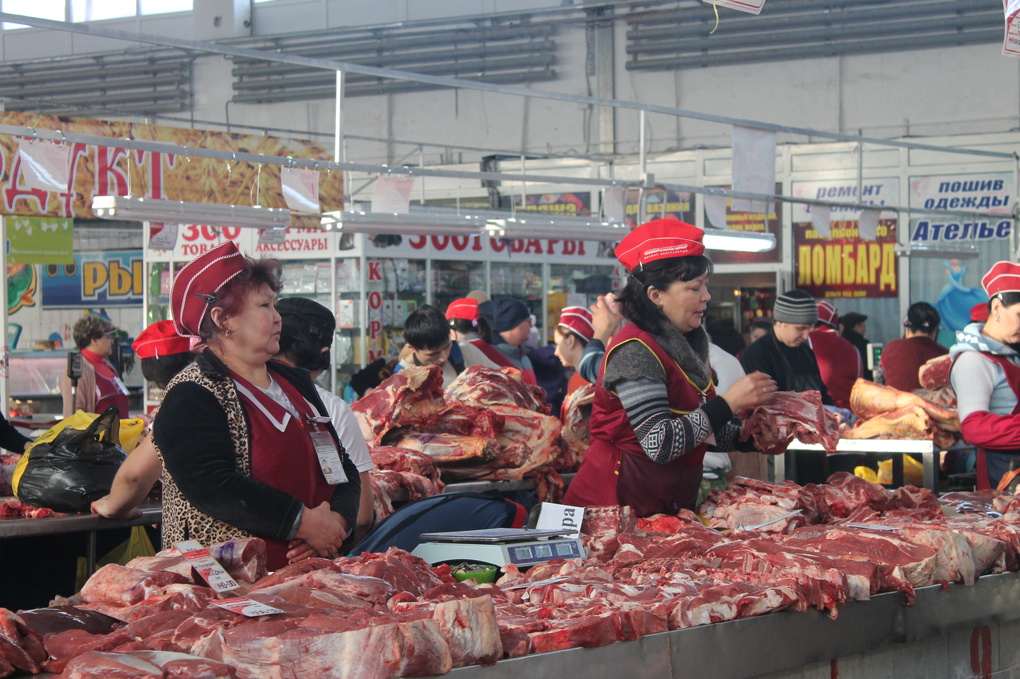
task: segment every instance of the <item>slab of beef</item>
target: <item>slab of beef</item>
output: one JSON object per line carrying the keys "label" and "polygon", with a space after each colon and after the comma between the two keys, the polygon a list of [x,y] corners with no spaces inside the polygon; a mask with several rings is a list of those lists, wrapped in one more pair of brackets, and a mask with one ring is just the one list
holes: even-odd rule
{"label": "slab of beef", "polygon": [[844,437],[854,439],[893,439],[930,440],[941,448],[948,448],[956,442],[958,436],[936,424],[924,409],[914,404],[892,411],[883,413],[864,419],[860,419],[853,428],[847,430],[843,433]]}
{"label": "slab of beef", "polygon": [[827,451],[835,450],[839,440],[839,418],[823,408],[820,392],[814,391],[800,392],[774,392],[767,403],[738,413],[741,420],[741,440],[745,441],[753,437],[757,448],[764,453],[777,455],[784,453],[794,438],[808,444],[820,443]]}
{"label": "slab of beef", "polygon": [[424,476],[409,472],[384,469],[372,469],[369,476],[373,495],[373,504],[376,514],[377,521],[393,513],[393,501],[398,498],[402,500],[413,501],[441,493],[444,486],[443,482]]}
{"label": "slab of beef", "polygon": [[419,422],[415,424],[415,428],[422,431],[470,436],[494,438],[504,426],[503,418],[496,412],[490,408],[456,402],[449,404],[441,410],[426,417]]}
{"label": "slab of beef", "polygon": [[918,371],[918,377],[921,387],[925,389],[932,390],[950,386],[950,373],[952,365],[952,359],[948,353],[944,355],[931,359],[922,365]]}
{"label": "slab of beef", "polygon": [[399,617],[382,618],[373,626],[351,628],[343,618],[336,619],[318,616],[307,618],[304,624],[285,624],[276,620],[244,624],[225,630],[216,630],[203,648],[204,655],[237,668],[240,677],[291,676],[330,679],[395,679],[399,677],[445,674],[453,668],[448,645],[431,619],[400,621]]}
{"label": "slab of beef", "polygon": [[7,667],[33,673],[38,673],[41,665],[47,658],[42,636],[27,626],[21,617],[5,608],[0,608],[0,668]]}
{"label": "slab of beef", "polygon": [[93,634],[104,634],[110,631],[115,625],[120,624],[117,620],[93,611],[89,611],[74,606],[64,605],[45,608],[25,610],[18,613],[24,624],[42,636],[53,634],[71,629],[81,629]]}
{"label": "slab of beef", "polygon": [[501,452],[498,443],[491,438],[422,432],[418,433],[408,433],[394,442],[397,447],[414,449],[429,456],[442,468],[446,465],[455,463],[461,465],[466,463],[475,464],[493,460]]}
{"label": "slab of beef", "polygon": [[946,386],[935,389],[916,389],[913,393],[928,401],[940,406],[951,409],[955,409],[958,405],[957,396],[955,392],[951,386]]}
{"label": "slab of beef", "polygon": [[[246,538],[213,544],[207,547],[210,555],[214,557],[234,579],[240,582],[253,583],[267,575],[266,561],[267,557],[265,542],[260,538]],[[148,571],[168,571],[180,574],[194,584],[196,575],[187,561],[176,548],[167,548],[150,557],[137,557],[128,562],[127,567]]]}
{"label": "slab of beef", "polygon": [[726,489],[714,489],[698,509],[699,514],[705,517],[710,527],[719,530],[740,530],[774,521],[757,529],[762,532],[785,533],[805,524],[815,522],[818,515],[816,496],[792,481],[773,483],[737,476]]}
{"label": "slab of beef", "polygon": [[393,446],[370,446],[370,455],[377,468],[382,469],[411,473],[427,477],[436,483],[440,483],[440,473],[437,464],[434,459],[418,450]]}
{"label": "slab of beef", "polygon": [[189,584],[189,579],[179,574],[166,571],[150,572],[109,563],[91,576],[81,590],[81,598],[88,603],[111,603],[125,605],[136,604],[151,596],[165,593],[168,585],[175,584]]}
{"label": "slab of beef", "polygon": [[535,386],[526,384],[522,381],[520,371],[511,367],[496,369],[479,366],[470,366],[462,373],[446,388],[446,400],[450,403],[460,403],[482,407],[497,405],[505,405],[533,410],[545,414],[550,413],[550,407],[544,400],[544,392]]}
{"label": "slab of beef", "polygon": [[394,427],[409,426],[441,410],[446,406],[443,393],[441,368],[437,366],[407,368],[391,376],[370,393],[350,406],[358,420],[364,435],[369,444],[381,444],[384,436]]}
{"label": "slab of beef", "polygon": [[595,384],[586,384],[567,396],[563,406],[564,414],[562,430],[562,437],[564,445],[564,454],[553,464],[557,470],[563,472],[575,472],[582,462],[590,440],[590,435],[588,426],[595,394]]}
{"label": "slab of beef", "polygon": [[159,677],[169,679],[234,679],[237,675],[236,670],[222,663],[182,653],[144,650],[115,653],[92,651],[83,654],[70,661],[61,676],[70,679],[103,679]]}
{"label": "slab of beef", "polygon": [[865,419],[911,406],[920,407],[940,427],[948,431],[957,433],[961,430],[957,413],[953,410],[928,401],[913,393],[900,391],[859,378],[855,383],[851,393],[851,408],[858,418]]}

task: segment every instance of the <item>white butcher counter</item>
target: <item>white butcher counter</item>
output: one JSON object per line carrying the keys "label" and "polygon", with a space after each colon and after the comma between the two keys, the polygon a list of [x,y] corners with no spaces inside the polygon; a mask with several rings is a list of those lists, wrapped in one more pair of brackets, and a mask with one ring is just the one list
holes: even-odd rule
{"label": "white butcher counter", "polygon": [[905,606],[900,592],[877,594],[868,601],[851,601],[840,607],[836,620],[817,610],[802,612],[788,611],[645,636],[637,640],[619,642],[599,648],[575,648],[505,660],[488,667],[473,666],[455,669],[448,675],[451,679],[559,679],[582,676],[586,679],[746,679],[757,676],[772,679],[812,679],[888,677],[938,679],[973,677],[984,679],[1020,676],[1020,572],[984,575],[972,586],[955,584],[917,588],[915,606]]}
{"label": "white butcher counter", "polygon": [[[806,444],[796,439],[788,446],[788,451],[816,451],[820,454],[828,455],[837,454],[869,454],[889,455],[893,462],[892,476],[893,486],[903,486],[903,456],[908,454],[921,456],[923,468],[923,487],[938,492],[938,479],[936,463],[937,450],[931,440],[887,439],[858,439],[840,438],[835,451],[826,451],[821,444]],[[776,455],[775,460],[775,481],[785,480],[785,455]]]}

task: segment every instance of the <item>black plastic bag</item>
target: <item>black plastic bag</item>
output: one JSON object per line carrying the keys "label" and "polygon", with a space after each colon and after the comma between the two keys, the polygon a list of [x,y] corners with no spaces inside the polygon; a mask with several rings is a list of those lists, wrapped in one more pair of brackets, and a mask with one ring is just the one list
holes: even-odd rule
{"label": "black plastic bag", "polygon": [[88,512],[92,502],[108,494],[117,471],[126,458],[126,454],[119,444],[119,415],[117,407],[110,407],[87,428],[82,430],[68,428],[60,432],[52,442],[36,444],[29,452],[30,458],[20,478],[17,489],[18,498],[24,502],[62,512]]}

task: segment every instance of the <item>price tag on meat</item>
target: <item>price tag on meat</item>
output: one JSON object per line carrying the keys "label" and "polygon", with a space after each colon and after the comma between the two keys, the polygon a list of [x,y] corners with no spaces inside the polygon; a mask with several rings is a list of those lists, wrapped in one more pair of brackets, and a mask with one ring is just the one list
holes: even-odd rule
{"label": "price tag on meat", "polygon": [[214,602],[215,605],[233,612],[249,617],[258,617],[266,615],[271,615],[280,614],[285,611],[256,601],[245,597],[233,597]]}
{"label": "price tag on meat", "polygon": [[215,592],[222,592],[236,590],[239,586],[216,559],[195,539],[175,543],[175,547]]}

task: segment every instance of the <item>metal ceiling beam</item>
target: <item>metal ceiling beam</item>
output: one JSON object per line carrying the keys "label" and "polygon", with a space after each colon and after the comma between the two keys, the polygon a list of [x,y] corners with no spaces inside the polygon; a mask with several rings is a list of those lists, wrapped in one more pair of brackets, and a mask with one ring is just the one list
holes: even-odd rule
{"label": "metal ceiling beam", "polygon": [[624,100],[585,96],[547,90],[537,90],[517,86],[492,84],[480,81],[426,75],[336,61],[310,59],[291,55],[262,52],[219,44],[185,40],[99,28],[94,26],[49,20],[0,11],[0,21],[22,23],[33,27],[125,41],[191,50],[195,52],[264,59],[269,62],[292,63],[348,73],[356,73],[390,79],[405,80],[451,88],[493,92],[500,94],[599,106],[606,106],[688,118],[727,125],[738,125],[808,137],[873,144],[880,146],[923,149],[939,152],[1005,159],[1014,159],[1013,154],[986,150],[945,147],[900,140],[869,137],[825,131],[710,114],[672,107]]}

